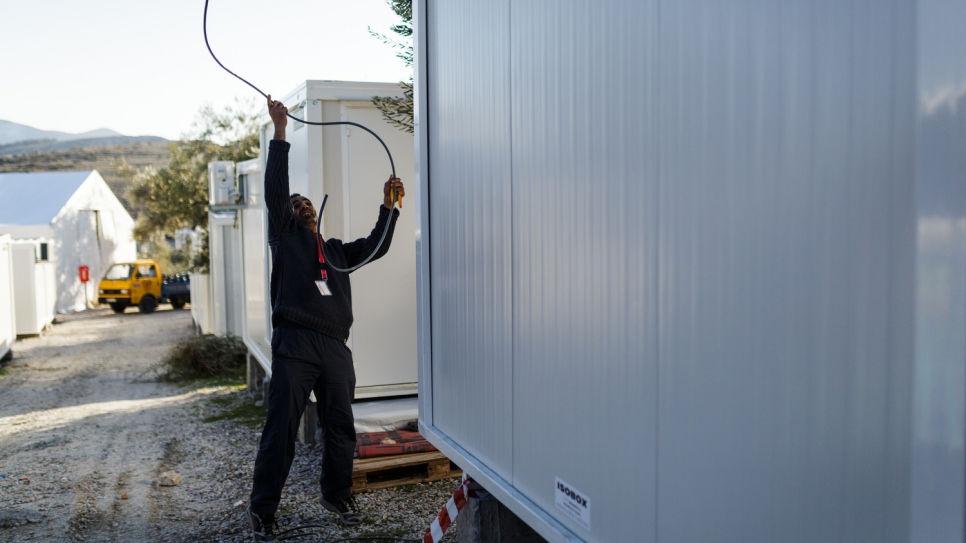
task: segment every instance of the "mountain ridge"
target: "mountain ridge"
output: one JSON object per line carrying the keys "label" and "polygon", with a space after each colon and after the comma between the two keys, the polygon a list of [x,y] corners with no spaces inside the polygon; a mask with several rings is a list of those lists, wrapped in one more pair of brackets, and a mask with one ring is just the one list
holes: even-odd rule
{"label": "mountain ridge", "polygon": [[99,137],[58,141],[51,138],[44,139],[20,141],[8,144],[0,144],[0,156],[13,156],[34,153],[40,153],[73,149],[100,147],[138,143],[168,143],[166,139],[155,136],[110,136],[106,137]]}
{"label": "mountain ridge", "polygon": [[82,133],[74,134],[65,132],[44,130],[6,120],[0,119],[0,146],[23,141],[50,139],[58,141],[66,141],[80,139],[86,139],[110,137],[124,137],[121,133],[105,128],[100,128]]}
{"label": "mountain ridge", "polygon": [[148,167],[161,168],[167,165],[170,159],[169,142],[138,142],[122,144],[49,151],[41,151],[0,157],[0,172],[23,172],[76,171],[97,170],[133,218],[137,216],[138,211],[126,197],[131,184],[131,179],[124,171],[127,166],[136,169]]}

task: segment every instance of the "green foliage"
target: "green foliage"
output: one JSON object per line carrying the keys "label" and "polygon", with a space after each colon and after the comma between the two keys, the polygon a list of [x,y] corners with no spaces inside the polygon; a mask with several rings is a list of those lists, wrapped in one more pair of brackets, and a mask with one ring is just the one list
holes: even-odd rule
{"label": "green foliage", "polygon": [[193,390],[217,388],[225,388],[231,391],[236,392],[244,390],[247,386],[246,381],[246,376],[243,374],[234,374],[226,376],[213,377],[195,380],[191,382],[189,388]]}
{"label": "green foliage", "polygon": [[404,42],[400,42],[383,34],[378,33],[369,28],[369,33],[374,37],[389,45],[393,48],[399,50],[397,57],[403,60],[407,67],[411,67],[413,63],[413,48],[411,40],[412,36],[412,0],[387,0],[387,2],[393,10],[402,20],[404,24],[398,25],[393,25],[390,30],[400,36],[408,40]]}
{"label": "green foliage", "polygon": [[205,274],[209,273],[210,256],[209,239],[208,230],[201,230],[200,239],[200,246],[192,249],[192,254],[190,258],[190,268],[197,273]]}
{"label": "green foliage", "polygon": [[[394,32],[406,40],[401,42],[369,29],[371,35],[398,50],[397,57],[403,60],[406,66],[411,68],[413,63],[412,26],[412,0],[386,0],[393,10],[402,20],[402,24],[389,27]],[[373,97],[372,102],[383,114],[384,118],[389,122],[400,129],[410,133],[414,133],[413,108],[413,81],[411,76],[408,82],[400,82],[404,94],[404,98],[386,97]]]}
{"label": "green foliage", "polygon": [[173,346],[170,352],[154,369],[158,380],[170,382],[182,382],[197,379],[204,379],[218,377],[237,377],[244,373],[248,351],[242,340],[234,336],[224,336],[205,335],[189,338]]}
{"label": "green foliage", "polygon": [[402,130],[409,133],[414,133],[413,110],[413,85],[411,81],[409,82],[400,82],[400,86],[404,89],[404,98],[388,97],[373,97],[370,101],[382,112],[385,119]]}
{"label": "green foliage", "polygon": [[263,406],[257,406],[250,398],[244,397],[240,401],[230,398],[218,398],[212,399],[210,403],[216,405],[227,408],[219,414],[204,418],[202,422],[209,423],[224,420],[233,420],[239,424],[253,428],[259,428],[264,425],[267,414],[267,408]]}
{"label": "green foliage", "polygon": [[192,253],[190,245],[178,250],[174,248],[173,240],[161,234],[155,234],[149,241],[141,243],[139,247],[139,258],[152,258],[157,260],[163,274],[176,274],[190,271],[192,267]]}
{"label": "green foliage", "polygon": [[208,193],[207,164],[212,161],[241,161],[258,157],[259,143],[254,102],[237,104],[218,113],[210,106],[203,106],[192,132],[182,137],[180,141],[170,144],[171,161],[162,168],[147,167],[136,171],[124,170],[132,181],[127,197],[139,212],[133,235],[137,241],[150,244],[164,236],[173,237],[175,231],[184,228],[207,228],[208,216]]}

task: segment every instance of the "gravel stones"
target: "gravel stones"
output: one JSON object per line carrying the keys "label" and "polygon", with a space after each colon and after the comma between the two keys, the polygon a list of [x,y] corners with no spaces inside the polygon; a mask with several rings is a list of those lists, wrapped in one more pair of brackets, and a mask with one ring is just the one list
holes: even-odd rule
{"label": "gravel stones", "polygon": [[[181,387],[147,381],[143,373],[166,354],[172,344],[192,333],[190,313],[160,309],[156,313],[113,315],[109,309],[68,315],[42,337],[16,342],[16,356],[0,380],[0,473],[8,476],[0,480],[0,541],[61,542],[139,541],[150,542],[247,542],[252,537],[244,517],[262,425],[250,418],[225,417],[234,411],[249,414],[256,401],[240,384],[219,383]],[[356,495],[365,522],[357,527],[343,527],[318,503],[321,445],[298,445],[277,516],[282,530],[305,524],[318,524],[334,538],[373,535],[420,538],[459,484],[457,479],[380,490]],[[163,474],[174,471],[181,478],[177,486],[159,486]],[[444,541],[455,541],[455,529],[451,529]]]}
{"label": "gravel stones", "polygon": [[17,509],[6,509],[0,510],[0,528],[7,528],[21,526],[27,524],[40,522],[44,515],[35,509],[25,508],[19,508]]}
{"label": "gravel stones", "polygon": [[176,486],[181,483],[181,475],[174,471],[167,471],[162,473],[161,473],[160,477],[156,483],[160,486]]}

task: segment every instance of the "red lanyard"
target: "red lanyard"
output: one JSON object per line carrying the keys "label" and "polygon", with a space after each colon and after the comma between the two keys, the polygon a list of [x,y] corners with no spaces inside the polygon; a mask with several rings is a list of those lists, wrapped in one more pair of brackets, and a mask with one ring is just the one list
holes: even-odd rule
{"label": "red lanyard", "polygon": [[327,282],[327,273],[324,267],[324,257],[322,247],[323,241],[321,241],[321,236],[316,232],[317,249],[318,253],[319,264],[320,262],[322,280]]}

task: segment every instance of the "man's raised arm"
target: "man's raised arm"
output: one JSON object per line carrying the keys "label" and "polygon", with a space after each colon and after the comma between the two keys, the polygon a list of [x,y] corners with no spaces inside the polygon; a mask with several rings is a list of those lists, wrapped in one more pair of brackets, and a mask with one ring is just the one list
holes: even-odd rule
{"label": "man's raised arm", "polygon": [[268,99],[268,106],[275,130],[274,139],[270,141],[268,157],[264,179],[265,183],[265,199],[268,212],[268,224],[269,240],[275,239],[281,235],[295,231],[297,227],[289,195],[288,154],[290,145],[285,140],[285,131],[287,123],[287,110],[281,102],[272,100],[269,94]]}

